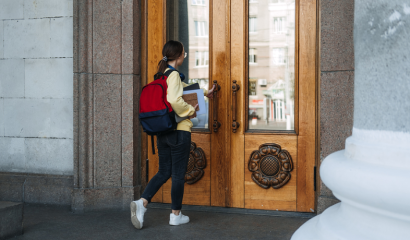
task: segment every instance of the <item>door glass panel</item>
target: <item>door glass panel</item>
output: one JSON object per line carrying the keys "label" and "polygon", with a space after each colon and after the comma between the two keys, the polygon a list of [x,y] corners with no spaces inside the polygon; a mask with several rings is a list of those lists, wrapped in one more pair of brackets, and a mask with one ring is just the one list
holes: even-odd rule
{"label": "door glass panel", "polygon": [[[188,54],[184,61],[183,65],[177,69],[186,76],[185,82],[189,84],[198,83],[200,87],[209,90],[209,0],[167,0],[166,12],[167,28],[167,40],[177,40],[183,43],[185,50]],[[208,129],[209,115],[209,99],[204,96],[207,109],[207,114],[198,115],[197,118],[192,120],[194,125],[193,129]]]}
{"label": "door glass panel", "polygon": [[249,69],[248,96],[249,104],[248,109],[249,129],[272,130],[294,130],[295,78],[295,0],[249,0],[249,44],[248,48],[249,56]]}

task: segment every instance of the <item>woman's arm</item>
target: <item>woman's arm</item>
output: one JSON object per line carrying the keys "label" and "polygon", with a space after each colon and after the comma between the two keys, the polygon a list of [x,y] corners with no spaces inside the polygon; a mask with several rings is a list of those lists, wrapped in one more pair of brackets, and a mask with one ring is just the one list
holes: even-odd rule
{"label": "woman's arm", "polygon": [[174,72],[170,74],[167,80],[168,87],[167,94],[167,100],[171,105],[174,111],[178,116],[183,117],[192,116],[195,112],[195,111],[194,107],[184,101],[182,97],[183,93],[183,88],[188,85],[184,83],[183,83],[180,78],[178,72],[174,71]]}

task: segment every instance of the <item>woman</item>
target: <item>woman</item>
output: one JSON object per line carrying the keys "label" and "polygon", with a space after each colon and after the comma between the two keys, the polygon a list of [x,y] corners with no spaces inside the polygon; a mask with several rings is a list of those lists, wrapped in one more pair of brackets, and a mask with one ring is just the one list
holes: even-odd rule
{"label": "woman", "polygon": [[[182,214],[181,211],[184,189],[185,180],[184,179],[189,158],[191,139],[191,129],[193,125],[190,119],[194,118],[197,106],[193,107],[185,102],[182,97],[183,93],[183,87],[189,86],[181,81],[185,78],[183,74],[176,71],[173,71],[167,79],[168,90],[167,91],[167,99],[176,114],[181,117],[190,117],[180,122],[179,122],[175,131],[162,135],[157,136],[157,144],[159,159],[159,170],[148,184],[144,192],[139,200],[131,202],[131,219],[134,226],[138,229],[142,229],[144,216],[148,204],[156,193],[165,182],[172,176],[172,182],[171,197],[172,201],[170,218],[169,225],[176,225],[184,224],[189,222],[189,217]],[[183,63],[184,59],[187,55],[181,42],[170,40],[164,46],[162,52],[163,58],[158,65],[158,72],[164,73],[171,70],[174,70]],[[208,98],[212,98],[214,88],[208,91],[204,89],[204,93]]]}

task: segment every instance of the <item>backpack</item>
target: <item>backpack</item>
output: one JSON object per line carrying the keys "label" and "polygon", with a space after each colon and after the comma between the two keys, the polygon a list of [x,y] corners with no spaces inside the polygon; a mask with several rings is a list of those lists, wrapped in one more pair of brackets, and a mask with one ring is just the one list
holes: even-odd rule
{"label": "backpack", "polygon": [[152,151],[155,155],[154,139],[154,135],[160,135],[172,131],[176,130],[177,124],[175,118],[175,114],[170,104],[167,100],[167,79],[171,73],[176,70],[169,70],[164,74],[160,72],[154,75],[154,81],[150,83],[143,87],[140,97],[139,106],[139,119],[142,126],[144,132],[151,136]]}

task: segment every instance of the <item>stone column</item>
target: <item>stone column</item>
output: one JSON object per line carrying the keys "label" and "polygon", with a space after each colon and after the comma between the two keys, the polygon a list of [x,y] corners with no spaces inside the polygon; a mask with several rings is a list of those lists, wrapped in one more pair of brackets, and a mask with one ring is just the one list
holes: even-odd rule
{"label": "stone column", "polygon": [[140,187],[140,130],[136,113],[138,108],[137,101],[140,90],[140,6],[138,1],[128,0],[74,0],[74,188],[72,200],[72,208],[75,213],[94,209],[111,208],[127,208],[133,199],[139,197]]}
{"label": "stone column", "polygon": [[308,239],[341,239],[345,240],[364,239],[374,240],[395,239],[410,239],[410,76],[410,4],[404,0],[355,0],[354,40],[355,57],[354,122],[352,136],[347,139],[345,149],[332,154],[325,159],[320,170],[323,181],[341,202],[327,209],[320,215],[310,220],[295,232],[291,240]]}

